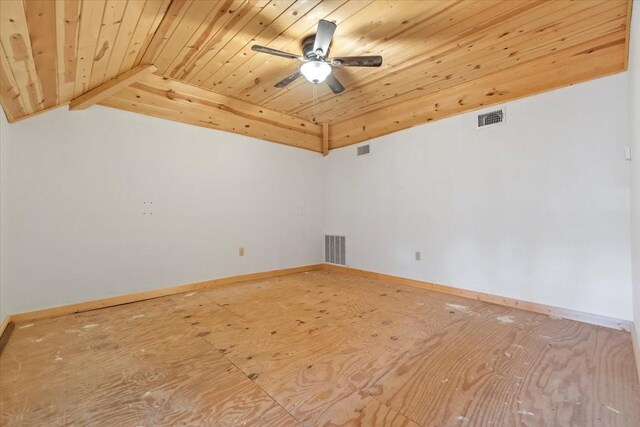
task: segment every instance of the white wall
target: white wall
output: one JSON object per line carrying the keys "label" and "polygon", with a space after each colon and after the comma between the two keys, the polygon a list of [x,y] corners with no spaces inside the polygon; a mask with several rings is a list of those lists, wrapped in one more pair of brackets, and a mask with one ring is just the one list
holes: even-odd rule
{"label": "white wall", "polygon": [[[347,264],[352,267],[439,283],[623,319],[632,319],[629,226],[629,163],[623,158],[627,140],[627,74],[617,75],[508,103],[506,125],[477,130],[475,111],[371,140],[371,154],[357,158],[355,145],[331,152],[325,162],[324,232],[347,235]],[[414,261],[414,251],[422,251],[422,261]]]}
{"label": "white wall", "polygon": [[[350,266],[626,319],[632,319],[630,240],[630,181],[638,188],[638,167],[632,180],[623,153],[628,141],[628,104],[637,107],[637,95],[627,102],[627,74],[620,74],[507,104],[507,125],[477,131],[473,112],[372,140],[370,156],[355,157],[355,146],[333,151],[324,159],[318,154],[235,135],[100,107],[73,113],[61,109],[8,126],[3,116],[0,123],[0,316],[14,313],[237,274],[322,262],[322,236],[325,232],[348,235],[347,261]],[[246,257],[237,257],[238,246],[246,247]],[[634,196],[634,219],[638,219],[638,199]],[[422,251],[422,261],[414,261],[414,251]]]}
{"label": "white wall", "polygon": [[633,4],[633,11],[631,25],[631,38],[629,62],[629,116],[632,157],[631,168],[631,230],[633,285],[634,301],[634,320],[640,341],[640,1],[636,0]]}
{"label": "white wall", "polygon": [[[1,175],[1,315],[60,305],[232,275],[312,264],[322,262],[320,176],[322,158],[319,154],[236,135],[148,117],[102,107],[93,107],[83,112],[71,112],[61,109],[8,126],[2,114]],[[239,246],[246,247],[246,257],[238,257]]]}

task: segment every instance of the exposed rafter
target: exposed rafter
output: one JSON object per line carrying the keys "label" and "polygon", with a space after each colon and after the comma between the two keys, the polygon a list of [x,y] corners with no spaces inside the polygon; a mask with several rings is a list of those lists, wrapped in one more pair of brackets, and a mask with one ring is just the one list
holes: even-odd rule
{"label": "exposed rafter", "polygon": [[145,75],[142,80],[120,91],[109,98],[102,101],[102,105],[209,128],[241,134],[283,144],[320,152],[322,151],[322,127],[314,123],[261,107],[233,98],[218,94],[168,78],[155,75]]}
{"label": "exposed rafter", "polygon": [[157,67],[153,65],[140,65],[110,80],[95,88],[72,100],[69,106],[69,110],[82,110],[100,102],[135,82],[140,80],[146,75],[157,71]]}

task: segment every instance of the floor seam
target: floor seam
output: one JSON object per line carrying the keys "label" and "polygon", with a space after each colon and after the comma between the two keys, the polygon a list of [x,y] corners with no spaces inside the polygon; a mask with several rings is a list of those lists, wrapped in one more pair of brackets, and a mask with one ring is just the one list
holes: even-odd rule
{"label": "floor seam", "polygon": [[[279,402],[269,393],[262,387],[247,375],[247,373],[243,370],[231,360],[223,353],[221,353],[222,357],[223,357],[240,372],[245,375],[245,376],[271,399],[275,403],[283,410],[298,422],[302,425],[303,423],[295,416],[290,412]],[[217,350],[215,346],[203,337],[198,337],[203,340],[211,347],[215,350]]]}
{"label": "floor seam", "polygon": [[385,406],[386,407],[395,411],[404,417],[408,419],[418,425],[422,426],[423,424],[420,423],[404,413],[400,410],[393,407],[379,400],[378,398],[363,390],[358,389],[372,398],[380,404]]}
{"label": "floor seam", "polygon": [[[301,425],[304,423],[301,421],[289,411],[269,393],[262,387],[252,379],[249,376],[249,375],[223,353],[220,353],[213,343],[209,342],[205,337],[198,337],[206,343],[210,347],[220,354],[229,364],[234,366],[237,370],[247,377],[248,380],[250,381],[271,399],[275,403],[284,411],[288,414],[294,419]],[[246,319],[214,301],[206,296],[201,294],[203,296],[216,305],[226,310],[248,322],[252,323],[251,321]],[[180,318],[183,322],[188,323],[184,318]]]}
{"label": "floor seam", "polygon": [[224,305],[220,304],[219,303],[208,296],[203,294],[204,293],[200,293],[198,294],[202,296],[217,306],[225,310],[247,322],[252,323],[253,323],[251,320],[247,319],[241,315],[228,308]]}

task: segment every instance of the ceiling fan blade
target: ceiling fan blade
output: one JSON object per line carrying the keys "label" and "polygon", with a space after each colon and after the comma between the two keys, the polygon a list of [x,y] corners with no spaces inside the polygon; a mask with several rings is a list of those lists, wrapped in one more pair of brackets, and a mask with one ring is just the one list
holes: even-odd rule
{"label": "ceiling fan blade", "polygon": [[294,81],[301,76],[301,74],[300,70],[296,70],[295,72],[289,75],[279,82],[274,85],[274,86],[278,88],[282,88],[288,85]]}
{"label": "ceiling fan blade", "polygon": [[250,48],[254,51],[268,54],[287,58],[291,59],[304,60],[301,56],[295,54],[274,49],[258,45],[254,45]]}
{"label": "ceiling fan blade", "polygon": [[336,24],[325,20],[319,20],[318,25],[315,37],[313,52],[317,54],[320,49],[320,54],[322,57],[326,57],[328,53],[329,47],[336,29]]}
{"label": "ceiling fan blade", "polygon": [[336,77],[331,74],[329,74],[325,80],[327,84],[334,94],[338,94],[344,91],[345,89],[344,87]]}
{"label": "ceiling fan blade", "polygon": [[348,67],[380,67],[382,64],[382,56],[352,56],[350,57],[336,57],[331,59],[332,65]]}

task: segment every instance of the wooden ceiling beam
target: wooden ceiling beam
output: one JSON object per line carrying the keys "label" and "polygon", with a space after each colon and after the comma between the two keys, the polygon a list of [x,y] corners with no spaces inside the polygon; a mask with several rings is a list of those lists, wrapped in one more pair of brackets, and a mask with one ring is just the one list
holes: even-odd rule
{"label": "wooden ceiling beam", "polygon": [[598,47],[594,49],[583,46],[578,46],[551,56],[542,62],[524,64],[502,73],[494,74],[392,106],[378,109],[344,121],[339,122],[331,126],[330,149],[343,147],[422,124],[478,109],[533,95],[620,72],[624,64],[625,41],[624,37],[614,33]]}
{"label": "wooden ceiling beam", "polygon": [[[359,81],[340,97],[340,112],[336,114],[335,109],[336,100],[331,98],[319,102],[314,108],[315,113],[324,121],[328,118],[334,122],[339,122],[388,105],[391,99],[396,104],[472,80],[506,70],[528,61],[539,61],[558,50],[560,44],[566,48],[590,41],[596,46],[598,38],[616,32],[622,32],[625,17],[620,15],[621,7],[612,7],[618,4],[598,3],[594,5],[586,2],[556,11],[552,15],[536,20],[536,12],[542,15],[543,11],[539,9],[525,15],[528,20],[515,22],[514,26],[502,27],[486,33],[484,39],[462,38],[457,41],[463,47],[452,52],[440,48],[431,50],[431,56],[400,70],[391,70],[371,81]],[[311,110],[308,104],[287,113],[303,116]],[[563,24],[552,25],[556,19]],[[425,69],[431,78],[425,79]]]}
{"label": "wooden ceiling beam", "polygon": [[99,103],[103,100],[116,93],[147,75],[157,71],[157,67],[153,65],[140,65],[118,76],[72,100],[69,106],[69,110],[83,110],[95,104]]}
{"label": "wooden ceiling beam", "polygon": [[322,153],[322,127],[318,124],[254,105],[247,102],[216,93],[165,77],[149,74],[140,81],[104,100],[99,104],[111,107],[190,124],[244,135]]}

